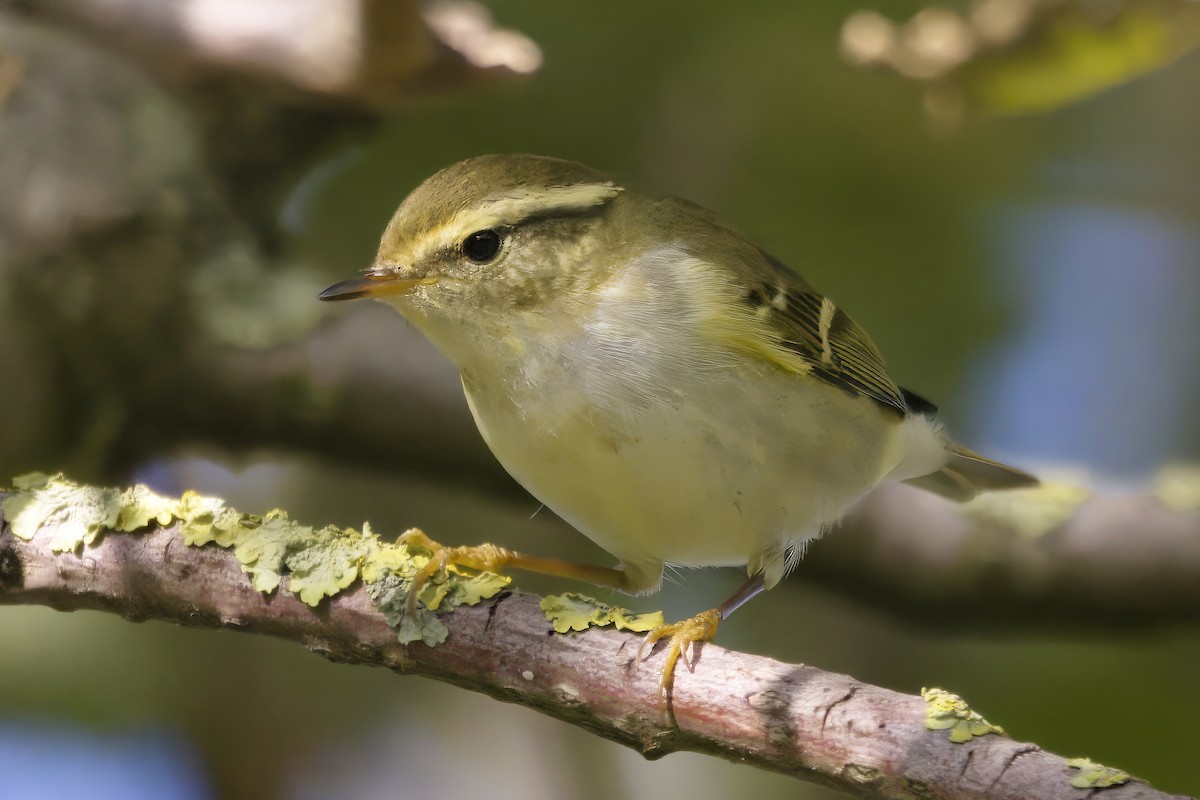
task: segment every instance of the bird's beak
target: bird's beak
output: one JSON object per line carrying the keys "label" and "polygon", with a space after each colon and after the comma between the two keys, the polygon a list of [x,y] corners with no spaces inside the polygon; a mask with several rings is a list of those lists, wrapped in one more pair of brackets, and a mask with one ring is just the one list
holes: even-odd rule
{"label": "bird's beak", "polygon": [[330,301],[352,300],[365,297],[380,298],[408,293],[417,286],[436,283],[436,278],[404,278],[392,270],[371,270],[361,276],[340,282],[324,290],[319,296],[319,300]]}

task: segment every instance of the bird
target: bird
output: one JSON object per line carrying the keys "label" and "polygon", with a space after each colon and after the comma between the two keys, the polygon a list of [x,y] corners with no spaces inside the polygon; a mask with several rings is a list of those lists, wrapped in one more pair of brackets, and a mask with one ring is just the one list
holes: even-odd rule
{"label": "bird", "polygon": [[[811,543],[881,482],[907,482],[960,502],[982,491],[1034,486],[1036,477],[958,446],[943,430],[932,403],[896,384],[873,340],[842,308],[714,213],[685,199],[627,188],[606,175],[575,161],[529,154],[493,154],[465,159],[432,175],[406,196],[385,228],[375,260],[364,273],[325,289],[320,300],[375,298],[394,307],[458,368],[466,400],[483,439],[504,468],[534,497],[617,559],[613,568],[527,555],[493,545],[445,547],[419,533],[412,534],[439,554],[419,577],[421,583],[449,562],[495,571],[525,569],[644,595],[660,588],[665,567],[745,567],[748,579],[722,605],[648,632],[642,650],[667,639],[660,689],[671,692],[678,659],[690,668],[688,649],[713,638],[720,623],[748,600],[778,584]],[[419,585],[409,595],[414,610]]]}

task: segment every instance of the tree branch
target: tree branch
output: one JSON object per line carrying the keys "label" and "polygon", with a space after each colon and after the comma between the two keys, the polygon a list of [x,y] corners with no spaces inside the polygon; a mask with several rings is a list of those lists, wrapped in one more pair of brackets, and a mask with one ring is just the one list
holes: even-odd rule
{"label": "tree branch", "polygon": [[1200,26],[1200,13],[1194,3],[1178,0],[1151,3],[1121,2],[1098,5],[1058,0],[982,0],[965,13],[933,6],[921,10],[901,26],[873,11],[857,11],[843,26],[841,41],[842,57],[853,66],[883,68],[925,86],[924,108],[933,121],[951,130],[969,113],[1008,115],[1049,112],[1169,65],[1198,46],[1196,32]]}
{"label": "tree branch", "polygon": [[261,83],[259,90],[347,106],[386,107],[413,96],[495,84],[535,72],[541,65],[541,52],[531,40],[517,32],[498,28],[485,8],[469,0],[447,0],[426,6],[410,0],[289,0],[263,4],[249,12],[240,3],[206,3],[154,0],[124,0],[120,3],[80,0],[70,3],[22,0],[14,6],[18,12],[77,30],[116,51],[124,53],[162,80],[181,86],[194,86],[222,78]]}
{"label": "tree branch", "polygon": [[878,488],[825,540],[816,545],[800,568],[805,576],[909,619],[1028,626],[1033,619],[1046,626],[1097,627],[1166,625],[1200,620],[1200,468],[1178,467],[1162,470],[1152,491],[1119,495],[1094,494],[1076,486],[1050,480],[1036,489],[985,494],[968,504],[957,504],[909,486],[887,485]]}
{"label": "tree branch", "polygon": [[[176,527],[151,527],[144,535],[106,532],[80,553],[52,554],[50,544],[59,525],[47,522],[27,540],[16,537],[7,520],[0,520],[0,604],[41,604],[62,610],[93,609],[115,612],[131,620],[159,619],[197,627],[225,627],[286,638],[335,661],[380,665],[400,673],[422,675],[531,707],[657,758],[674,751],[689,750],[741,761],[821,784],[864,798],[1078,798],[1080,790],[1069,783],[1086,772],[1037,747],[989,733],[955,744],[944,730],[926,729],[927,702],[809,666],[793,665],[706,645],[692,673],[679,674],[670,703],[657,696],[661,654],[637,663],[638,636],[605,630],[553,636],[534,596],[518,592],[446,615],[450,637],[440,646],[402,645],[364,589],[358,583],[312,609],[282,587],[274,596],[253,589],[233,553],[213,546],[187,547]],[[1170,797],[1138,781],[1104,789],[1112,800]]]}

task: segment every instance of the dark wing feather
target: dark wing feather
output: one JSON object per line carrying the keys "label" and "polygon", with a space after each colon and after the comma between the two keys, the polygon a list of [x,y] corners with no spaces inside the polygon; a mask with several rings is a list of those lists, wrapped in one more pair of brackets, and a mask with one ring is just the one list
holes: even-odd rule
{"label": "dark wing feather", "polygon": [[747,301],[753,305],[778,335],[780,345],[801,357],[812,369],[812,374],[846,391],[871,398],[889,409],[905,414],[913,410],[906,392],[897,385],[888,372],[881,354],[867,333],[839,308],[789,272],[776,258],[763,254],[777,273],[776,281],[762,285],[747,295]]}
{"label": "dark wing feather", "polygon": [[903,387],[899,387],[909,411],[928,416],[936,416],[938,409],[937,405],[928,400],[922,396]]}
{"label": "dark wing feather", "polygon": [[[800,358],[810,374],[844,390],[873,399],[887,410],[902,414],[935,415],[937,407],[921,396],[898,386],[890,376],[880,353],[866,332],[830,301],[818,293],[774,258],[760,251],[765,263],[757,261],[751,290],[745,295],[745,302],[752,307],[756,316],[765,323],[774,346],[784,349]],[[940,471],[905,481],[958,501],[968,500],[981,490],[1029,487],[1039,483],[1035,477],[1018,469],[993,461],[947,441],[948,461]]]}

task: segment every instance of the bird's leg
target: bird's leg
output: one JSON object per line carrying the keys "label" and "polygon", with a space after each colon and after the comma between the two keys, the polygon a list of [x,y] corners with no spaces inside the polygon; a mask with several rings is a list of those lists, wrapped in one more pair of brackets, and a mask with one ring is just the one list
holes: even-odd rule
{"label": "bird's leg", "polygon": [[412,577],[412,583],[406,602],[406,611],[410,617],[416,613],[417,600],[426,583],[452,564],[478,570],[498,573],[506,569],[517,569],[576,580],[598,585],[622,589],[630,589],[630,575],[622,569],[599,567],[527,555],[488,543],[475,546],[447,547],[433,540],[420,530],[412,529],[399,536],[398,544],[414,546],[431,551],[429,561]]}
{"label": "bird's leg", "polygon": [[[639,650],[638,659],[659,640],[669,637],[660,682],[660,688],[663,695],[669,695],[673,686],[675,668],[680,658],[689,671],[693,670],[695,649],[697,643],[710,641],[715,635],[720,623],[740,607],[765,590],[763,572],[757,572],[746,581],[719,607],[702,612],[690,618],[673,623],[659,626],[648,632]],[[689,662],[687,652],[689,647],[693,647],[693,660]]]}

